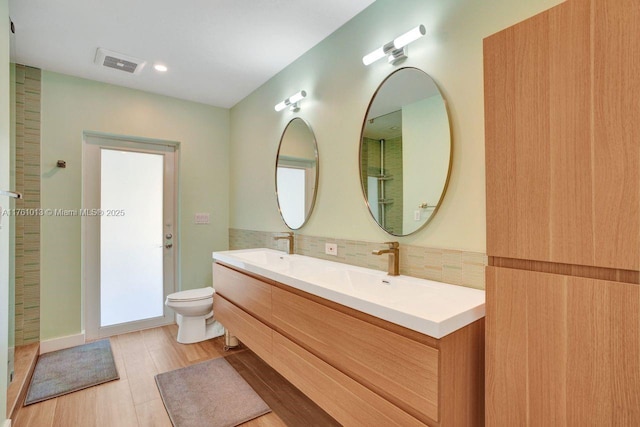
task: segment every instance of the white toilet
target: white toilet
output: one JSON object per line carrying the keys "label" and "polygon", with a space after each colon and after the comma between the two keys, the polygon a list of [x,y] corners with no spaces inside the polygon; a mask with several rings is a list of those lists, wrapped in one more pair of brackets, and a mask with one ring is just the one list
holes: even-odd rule
{"label": "white toilet", "polygon": [[194,289],[173,293],[167,296],[165,305],[176,312],[176,321],[179,327],[177,338],[177,342],[185,344],[194,343],[224,335],[224,327],[217,321],[213,318],[213,298],[216,291],[211,287],[204,287],[206,288]]}

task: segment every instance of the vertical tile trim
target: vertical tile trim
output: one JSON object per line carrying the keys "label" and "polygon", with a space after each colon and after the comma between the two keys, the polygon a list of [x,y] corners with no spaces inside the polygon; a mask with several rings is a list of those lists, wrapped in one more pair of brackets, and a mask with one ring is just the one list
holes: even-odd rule
{"label": "vertical tile trim", "polygon": [[40,334],[40,219],[37,213],[40,207],[40,135],[41,113],[41,70],[17,64],[15,76],[16,80],[16,115],[15,119],[16,139],[16,157],[15,161],[16,189],[24,195],[24,199],[16,200],[16,209],[24,214],[16,215],[15,222],[15,346],[39,342]]}

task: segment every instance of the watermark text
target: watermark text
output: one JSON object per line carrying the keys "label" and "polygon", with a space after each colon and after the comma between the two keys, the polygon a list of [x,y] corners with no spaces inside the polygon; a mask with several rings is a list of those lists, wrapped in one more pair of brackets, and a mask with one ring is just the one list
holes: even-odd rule
{"label": "watermark text", "polygon": [[92,217],[96,216],[115,217],[122,217],[126,215],[125,209],[82,209],[40,208],[15,208],[13,209],[3,209],[0,213],[3,216],[31,216],[64,217],[76,216],[81,217]]}

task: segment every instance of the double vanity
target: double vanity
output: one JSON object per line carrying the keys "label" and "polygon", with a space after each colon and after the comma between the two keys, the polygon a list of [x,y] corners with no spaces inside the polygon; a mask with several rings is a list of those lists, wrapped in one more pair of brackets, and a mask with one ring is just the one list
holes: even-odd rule
{"label": "double vanity", "polygon": [[343,425],[460,426],[482,425],[484,416],[484,291],[404,276],[389,276],[384,272],[265,249],[214,252],[213,276],[215,316],[228,330]]}
{"label": "double vanity", "polygon": [[[289,240],[289,255],[264,248],[213,253],[214,315],[228,330],[338,421],[346,426],[475,426],[484,424],[484,291],[398,275],[398,243],[372,254],[389,256],[389,273],[292,254],[294,239],[292,234],[275,238]],[[412,67],[401,67],[390,73],[376,89],[365,114],[359,143],[358,174],[364,202],[373,220],[387,235],[406,236],[418,232],[432,220],[443,200],[450,178],[453,149],[447,104],[436,82],[425,71]],[[289,121],[282,134],[276,155],[275,188],[278,211],[288,230],[299,230],[307,223],[314,208],[319,182],[318,142],[309,122],[296,116]],[[425,34],[425,27],[418,26],[419,36]],[[292,112],[300,109],[294,102]]]}

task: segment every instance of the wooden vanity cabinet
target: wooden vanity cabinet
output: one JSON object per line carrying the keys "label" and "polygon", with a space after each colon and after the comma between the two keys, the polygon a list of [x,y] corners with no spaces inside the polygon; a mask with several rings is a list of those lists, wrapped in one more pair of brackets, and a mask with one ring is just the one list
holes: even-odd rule
{"label": "wooden vanity cabinet", "polygon": [[216,320],[220,321],[224,325],[233,325],[233,334],[241,340],[267,363],[271,364],[273,351],[272,347],[273,333],[272,329],[223,297],[218,293],[214,298],[214,311]]}
{"label": "wooden vanity cabinet", "polygon": [[432,419],[438,420],[438,394],[439,350],[424,343],[416,341],[331,308],[275,286],[272,293],[274,327],[306,348],[311,349],[330,364],[396,405],[417,416],[426,416]]}
{"label": "wooden vanity cabinet", "polygon": [[215,289],[214,310],[217,319],[244,343],[343,425],[462,426],[480,426],[484,424],[484,319],[480,320],[439,340],[270,280],[251,275],[214,262],[213,271]]}

